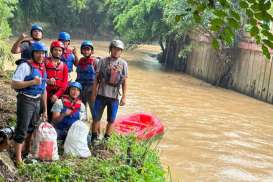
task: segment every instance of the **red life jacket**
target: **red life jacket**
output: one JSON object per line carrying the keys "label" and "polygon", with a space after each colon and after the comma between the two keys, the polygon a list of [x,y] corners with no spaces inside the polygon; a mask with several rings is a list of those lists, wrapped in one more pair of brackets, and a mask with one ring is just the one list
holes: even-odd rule
{"label": "red life jacket", "polygon": [[53,62],[50,58],[46,60],[45,65],[48,79],[55,78],[56,82],[56,84],[54,85],[47,84],[47,89],[52,90],[56,90],[62,86],[65,79],[64,78],[63,72],[64,68],[64,63],[60,61],[58,65],[56,67]]}
{"label": "red life jacket", "polygon": [[68,95],[63,95],[62,98],[63,106],[64,106],[61,112],[64,113],[68,109],[72,110],[72,111],[71,115],[67,116],[65,116],[61,122],[57,123],[56,127],[59,129],[64,130],[68,130],[73,123],[80,119],[80,112],[81,104],[81,100],[77,99],[72,100]]}
{"label": "red life jacket", "polygon": [[96,57],[95,59],[95,57],[91,57],[87,58],[86,57],[82,57],[79,61],[78,65],[82,67],[83,68],[86,66],[91,65],[95,66]]}
{"label": "red life jacket", "polygon": [[72,102],[72,99],[67,95],[63,95],[62,98],[62,100],[64,107],[69,109],[72,110],[72,114],[76,112],[80,112],[79,111],[81,107],[81,100],[77,98],[78,99],[74,99]]}
{"label": "red life jacket", "polygon": [[72,55],[72,50],[69,48],[67,48],[65,49],[64,50],[63,56],[66,60],[68,58],[71,53]]}
{"label": "red life jacket", "polygon": [[33,67],[31,68],[36,68],[44,79],[45,72],[46,70],[45,65],[42,61],[42,63],[37,63],[34,61],[29,62],[31,61],[28,61],[28,63]]}
{"label": "red life jacket", "polygon": [[92,57],[87,58],[83,57],[84,58],[81,58],[77,66],[76,73],[77,71],[77,76],[76,81],[81,83],[83,85],[88,85],[90,86],[94,82],[96,74],[95,67],[96,66],[95,64],[96,58]]}

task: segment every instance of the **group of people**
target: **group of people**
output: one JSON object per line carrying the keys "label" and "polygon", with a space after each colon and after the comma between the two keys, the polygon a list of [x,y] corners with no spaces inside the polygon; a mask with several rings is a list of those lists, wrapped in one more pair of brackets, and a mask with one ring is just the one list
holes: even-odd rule
{"label": "group of people", "polygon": [[[113,124],[115,120],[119,105],[125,105],[126,99],[128,68],[126,61],[120,57],[124,48],[124,43],[119,40],[112,40],[109,46],[109,56],[99,59],[93,56],[94,52],[94,46],[91,40],[87,40],[83,41],[80,47],[81,59],[77,54],[77,49],[70,49],[70,35],[66,32],[60,32],[58,39],[51,42],[49,51],[42,41],[43,35],[43,30],[41,26],[35,24],[31,26],[30,37],[24,32],[13,45],[11,52],[15,54],[21,53],[21,59],[16,61],[17,68],[12,78],[12,88],[17,91],[17,120],[14,139],[15,143],[16,161],[18,163],[22,162],[22,155],[29,152],[34,130],[39,125],[40,117],[49,122],[54,126],[58,135],[58,139],[64,140],[71,125],[78,120],[86,119],[87,115],[86,106],[89,106],[92,116],[93,121],[90,127],[91,141],[93,143],[97,141],[100,133],[100,123],[105,107],[107,107],[107,125],[105,131],[104,138],[108,140],[113,130]],[[73,71],[73,66],[76,67],[77,78],[74,82],[69,74]]]}

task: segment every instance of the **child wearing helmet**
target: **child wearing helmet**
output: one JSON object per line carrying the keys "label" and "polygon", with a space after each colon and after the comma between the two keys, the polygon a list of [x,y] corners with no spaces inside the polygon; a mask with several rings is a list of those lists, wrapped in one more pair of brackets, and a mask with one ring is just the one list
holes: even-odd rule
{"label": "child wearing helmet", "polygon": [[77,76],[76,81],[82,84],[83,89],[81,93],[81,99],[85,106],[88,104],[91,112],[92,113],[93,108],[93,104],[91,101],[92,89],[93,83],[95,79],[96,73],[95,68],[96,70],[96,65],[98,61],[95,57],[91,55],[94,54],[94,48],[93,44],[91,40],[86,40],[82,42],[80,49],[83,56],[79,61],[76,71],[77,72]]}
{"label": "child wearing helmet", "polygon": [[52,113],[50,112],[53,105],[64,93],[65,92],[68,85],[68,69],[67,65],[62,62],[61,59],[64,50],[64,46],[62,42],[58,41],[53,41],[51,44],[50,49],[51,57],[48,57],[45,62],[46,71],[48,76],[47,83],[47,89],[46,87],[48,99],[47,101],[48,119],[50,123],[52,118]]}
{"label": "child wearing helmet", "polygon": [[[113,124],[115,120],[119,105],[121,106],[125,105],[126,101],[127,83],[128,69],[127,62],[120,57],[124,48],[123,42],[119,40],[114,40],[110,43],[109,48],[110,56],[100,60],[97,66],[96,73],[96,77],[93,86],[92,97],[92,101],[94,101],[93,116],[93,122],[91,128],[92,134],[91,143],[97,140],[100,127],[100,122],[103,112],[104,108],[107,107],[107,124],[105,133],[104,138],[109,138],[112,132],[113,128]],[[119,102],[120,90],[120,86],[122,89],[122,94],[120,100],[120,104]]]}
{"label": "child wearing helmet", "polygon": [[34,24],[31,26],[30,37],[25,33],[22,33],[21,35],[13,45],[11,51],[11,53],[16,54],[21,53],[21,58],[28,59],[32,58],[31,57],[31,45],[32,43],[41,41],[43,37],[43,30],[41,26],[37,24]]}
{"label": "child wearing helmet", "polygon": [[46,77],[47,77],[44,63],[45,53],[47,49],[43,43],[39,42],[33,42],[31,50],[31,59],[25,61],[18,65],[16,70],[12,78],[12,88],[17,91],[17,120],[14,139],[15,143],[16,159],[16,163],[18,164],[22,162],[23,143],[25,143],[25,153],[29,152],[32,135],[35,128],[39,123],[38,123],[40,116],[40,102],[42,99],[45,109],[42,115],[45,120],[47,116],[46,103],[47,98],[46,89]]}
{"label": "child wearing helmet", "polygon": [[62,98],[57,100],[53,106],[51,110],[53,114],[52,116],[52,120],[55,126],[56,131],[57,131],[59,141],[60,140],[65,140],[67,133],[69,129],[73,123],[79,120],[85,120],[86,118],[85,106],[84,105],[79,98],[82,87],[80,83],[78,82],[70,82],[68,89],[68,95],[63,95]]}
{"label": "child wearing helmet", "polygon": [[[68,70],[70,74],[73,70],[73,65],[77,66],[78,62],[78,59],[77,50],[74,46],[73,50],[69,47],[71,39],[71,37],[69,33],[65,32],[60,32],[58,38],[59,41],[63,42],[64,46],[64,52],[61,60],[68,66]],[[70,75],[69,76],[70,78]]]}

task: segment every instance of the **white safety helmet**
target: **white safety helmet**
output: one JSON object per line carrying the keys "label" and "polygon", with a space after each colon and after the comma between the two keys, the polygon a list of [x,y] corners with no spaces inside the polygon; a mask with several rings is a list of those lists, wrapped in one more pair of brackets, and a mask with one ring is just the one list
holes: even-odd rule
{"label": "white safety helmet", "polygon": [[125,48],[124,43],[120,40],[112,40],[109,47],[109,50],[110,52],[113,47],[119,48],[123,50]]}

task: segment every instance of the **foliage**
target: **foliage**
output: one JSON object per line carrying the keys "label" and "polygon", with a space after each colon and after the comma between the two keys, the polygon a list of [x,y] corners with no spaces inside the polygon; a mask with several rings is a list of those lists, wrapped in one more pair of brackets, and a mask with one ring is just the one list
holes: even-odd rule
{"label": "foliage", "polygon": [[109,24],[99,23],[105,21],[105,14],[103,6],[104,5],[103,1],[89,0],[59,0],[55,1],[51,0],[47,1],[37,0],[19,0],[18,8],[15,12],[15,17],[11,21],[15,33],[20,33],[25,31],[29,32],[29,28],[32,23],[38,23],[43,26],[45,35],[52,37],[56,37],[60,31],[66,31],[74,35],[78,35],[83,36],[87,38],[93,38],[94,34],[100,35],[99,29],[103,30],[103,33],[107,32],[109,29],[111,33],[111,28],[108,28]]}
{"label": "foliage", "polygon": [[[269,59],[270,57],[269,48],[273,48],[273,35],[270,30],[272,28],[269,26],[273,19],[272,14],[270,14],[271,2],[270,0],[242,0],[238,1],[232,0],[211,0],[207,1],[187,0],[191,7],[188,10],[189,13],[193,15],[194,20],[197,24],[201,24],[204,20],[203,15],[208,12],[213,14],[209,20],[209,30],[215,34],[212,34],[214,38],[212,42],[213,47],[218,48],[222,45],[219,43],[231,45],[233,43],[233,39],[236,34],[236,31],[240,30],[245,20],[250,24],[250,35],[255,39],[257,44],[261,44],[264,55]],[[182,11],[178,17],[183,17],[184,15]]]}
{"label": "foliage", "polygon": [[166,1],[162,0],[149,0],[151,1],[143,0],[136,1],[132,0],[128,1],[118,0],[107,0],[106,5],[108,10],[108,14],[112,15],[114,25],[116,30],[127,42],[132,43],[137,43],[146,42],[150,41],[157,40],[167,31],[168,27],[163,20],[163,8],[165,5]]}
{"label": "foliage", "polygon": [[113,136],[106,145],[106,150],[115,151],[113,156],[109,158],[92,157],[85,159],[66,158],[66,160],[49,163],[37,163],[25,165],[20,169],[20,175],[29,177],[33,181],[104,181],[133,181],[137,182],[146,181],[154,182],[159,181],[165,181],[164,177],[165,173],[162,168],[159,158],[157,150],[152,148],[152,142],[139,142],[133,137]]}
{"label": "foliage", "polygon": [[11,35],[11,30],[8,21],[9,18],[13,17],[13,13],[12,13],[15,9],[17,1],[18,0],[10,0],[8,1],[4,0],[0,0],[0,59],[1,61],[0,66],[0,70],[4,69],[3,68],[4,61],[8,60],[12,59],[11,58],[8,46],[7,45],[5,42],[7,38]]}
{"label": "foliage", "polygon": [[207,1],[203,0],[171,0],[167,1],[155,0],[124,1],[120,0],[107,0],[106,2],[114,17],[114,21],[115,28],[119,34],[123,36],[127,40],[138,43],[138,42],[154,40],[165,38],[172,33],[182,36],[190,30],[197,29],[201,29],[208,33],[213,37],[212,44],[213,48],[221,48],[225,46],[231,46],[236,43],[238,32],[242,31],[245,24],[249,24],[249,34],[255,39],[258,44],[261,44],[264,55],[270,59],[269,48],[273,48],[273,36],[270,30],[270,24],[273,20],[272,15],[271,0],[242,0],[238,1],[234,0],[211,0]]}
{"label": "foliage", "polygon": [[86,9],[87,0],[69,0],[69,7],[78,12],[80,12],[84,9]]}

